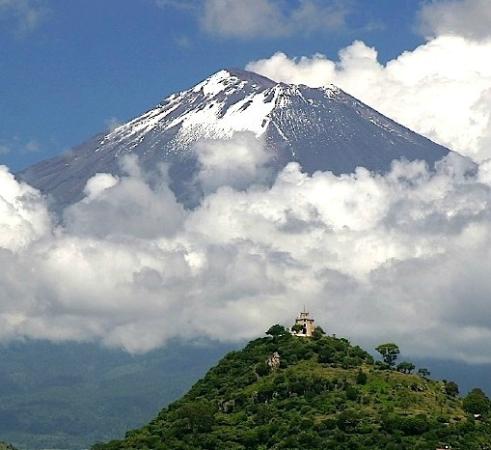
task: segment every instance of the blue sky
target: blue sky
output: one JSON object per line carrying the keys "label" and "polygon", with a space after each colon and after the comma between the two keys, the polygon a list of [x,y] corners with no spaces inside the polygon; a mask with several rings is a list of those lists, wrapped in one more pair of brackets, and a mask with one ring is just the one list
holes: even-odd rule
{"label": "blue sky", "polygon": [[[380,60],[385,61],[398,55],[405,49],[413,49],[425,40],[414,30],[419,3],[411,0],[387,0],[330,2],[326,0],[320,4],[343,10],[342,23],[331,27],[318,26],[306,32],[302,31],[302,26],[290,33],[276,35],[254,31],[240,36],[216,32],[202,21],[204,1],[132,0],[0,0],[0,162],[16,170],[72,147],[105,128],[112,120],[125,121],[143,112],[169,93],[191,86],[222,67],[244,67],[249,61],[268,57],[280,50],[291,56],[312,55],[318,51],[334,59],[339,50],[357,39],[377,48]],[[299,1],[289,0],[280,4],[285,16],[298,9]]]}

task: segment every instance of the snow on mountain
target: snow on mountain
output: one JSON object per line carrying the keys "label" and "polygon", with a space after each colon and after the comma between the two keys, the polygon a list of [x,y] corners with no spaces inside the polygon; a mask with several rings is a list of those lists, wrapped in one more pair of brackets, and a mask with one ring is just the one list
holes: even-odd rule
{"label": "snow on mountain", "polygon": [[189,186],[199,167],[196,143],[203,140],[229,139],[237,132],[249,132],[265,140],[268,151],[272,152],[272,168],[277,171],[290,161],[298,161],[309,174],[317,170],[330,170],[337,174],[353,172],[358,165],[379,172],[387,171],[393,159],[426,160],[430,166],[447,154],[448,150],[394,122],[332,85],[320,88],[278,83],[254,73],[240,70],[222,70],[190,89],[171,95],[150,111],[111,131],[97,136],[66,154],[39,163],[23,171],[19,176],[51,197],[57,210],[80,199],[87,180],[98,172],[116,173],[120,172],[119,159],[122,155],[135,153],[145,168],[152,169],[160,162],[169,163],[171,186],[179,198],[192,205],[196,193],[191,193]]}
{"label": "snow on mountain", "polygon": [[102,144],[123,142],[127,140],[137,141],[142,139],[145,134],[154,130],[164,132],[180,126],[179,138],[175,141],[177,149],[195,140],[204,138],[215,139],[223,139],[230,138],[235,132],[250,131],[259,136],[264,133],[269,123],[268,117],[275,106],[275,100],[281,91],[276,84],[265,78],[258,76],[250,76],[246,79],[239,78],[236,72],[222,70],[189,90],[170,96],[160,105],[141,116],[117,128],[103,139]]}

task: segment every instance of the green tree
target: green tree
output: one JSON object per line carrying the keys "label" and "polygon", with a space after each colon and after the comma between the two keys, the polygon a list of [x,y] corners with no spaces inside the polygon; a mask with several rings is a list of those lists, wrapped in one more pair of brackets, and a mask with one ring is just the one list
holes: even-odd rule
{"label": "green tree", "polygon": [[447,395],[452,396],[457,396],[459,393],[459,389],[458,384],[452,381],[448,381],[446,382],[445,383],[445,391]]}
{"label": "green tree", "polygon": [[293,325],[292,330],[294,332],[298,333],[302,331],[303,329],[303,325],[296,323],[298,324]]}
{"label": "green tree", "polygon": [[200,401],[186,403],[177,411],[177,417],[182,420],[183,423],[186,430],[196,433],[206,432],[210,430],[214,422],[214,411],[215,409],[209,401],[205,400],[198,400]]}
{"label": "green tree", "polygon": [[356,381],[357,384],[361,385],[365,385],[367,382],[368,378],[367,374],[360,369],[357,374]]}
{"label": "green tree", "polygon": [[381,354],[383,360],[389,367],[393,367],[395,363],[400,352],[399,347],[394,343],[386,343],[380,345],[375,348],[376,351]]}
{"label": "green tree", "polygon": [[468,395],[464,398],[463,405],[465,411],[472,414],[485,414],[489,412],[490,408],[490,401],[489,399],[482,390],[478,388],[474,388],[474,389],[470,391]]}
{"label": "green tree", "polygon": [[357,388],[353,386],[350,385],[346,387],[346,398],[349,400],[354,401],[358,400],[359,396],[359,392]]}
{"label": "green tree", "polygon": [[426,415],[422,414],[418,414],[417,416],[404,418],[401,421],[401,429],[405,434],[412,435],[419,435],[423,433],[429,429],[429,423]]}
{"label": "green tree", "polygon": [[288,334],[288,332],[285,327],[278,324],[276,324],[272,326],[266,331],[266,334],[274,337],[281,336]]}
{"label": "green tree", "polygon": [[325,333],[323,329],[319,326],[317,326],[313,331],[312,335],[314,339],[321,339]]}
{"label": "green tree", "polygon": [[321,363],[332,363],[335,358],[335,353],[336,355],[335,349],[329,346],[325,346],[320,349],[318,355],[318,361]]}
{"label": "green tree", "polygon": [[418,375],[424,378],[428,378],[431,374],[431,372],[426,368],[422,368],[418,369]]}
{"label": "green tree", "polygon": [[411,374],[414,369],[415,369],[415,365],[413,363],[405,361],[403,361],[397,365],[397,370],[400,372],[408,374]]}
{"label": "green tree", "polygon": [[360,415],[356,410],[352,409],[346,409],[340,413],[337,417],[337,425],[340,430],[347,432],[353,431],[356,427],[360,421]]}

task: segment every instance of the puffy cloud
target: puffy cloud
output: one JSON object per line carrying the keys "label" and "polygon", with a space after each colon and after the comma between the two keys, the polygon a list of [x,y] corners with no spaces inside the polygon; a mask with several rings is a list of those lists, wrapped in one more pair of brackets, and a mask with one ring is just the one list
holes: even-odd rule
{"label": "puffy cloud", "polygon": [[33,241],[41,238],[50,230],[50,219],[49,214],[42,198],[36,190],[24,183],[18,183],[5,166],[0,166],[0,249],[18,250],[27,246]]}
{"label": "puffy cloud", "polygon": [[[489,161],[473,171],[466,160],[454,155],[439,163],[435,172],[429,172],[423,162],[395,162],[391,171],[383,177],[361,168],[351,175],[336,176],[326,171],[307,176],[296,163],[291,163],[270,183],[264,184],[260,172],[247,189],[236,189],[226,176],[193,210],[183,210],[167,187],[164,171],[160,183],[147,180],[133,160],[125,161],[128,174],[118,178],[100,173],[87,183],[85,199],[66,210],[63,223],[51,225],[42,197],[36,191],[16,181],[4,168],[0,174],[0,191],[11,207],[2,207],[0,251],[0,306],[1,340],[8,340],[24,336],[57,340],[96,340],[134,352],[150,350],[174,337],[189,339],[204,337],[222,340],[238,340],[259,335],[274,321],[289,324],[304,302],[327,331],[345,335],[369,346],[385,339],[395,339],[407,353],[459,358],[469,361],[491,361],[487,340],[491,333],[488,303],[491,283],[487,274],[491,266],[491,183]],[[258,146],[242,136],[236,138],[256,156]],[[226,143],[217,143],[217,154],[227,150]],[[250,165],[249,154],[243,159]]]}
{"label": "puffy cloud", "polygon": [[102,237],[113,235],[124,235],[129,234],[135,237],[150,239],[173,234],[181,225],[184,214],[184,209],[176,200],[173,194],[165,182],[165,178],[152,189],[135,166],[135,161],[126,159],[124,164],[131,175],[119,179],[109,174],[98,174],[89,179],[84,190],[86,197],[78,203],[67,208],[64,213],[64,221],[67,231],[76,235],[88,235]]}
{"label": "puffy cloud", "polygon": [[428,36],[435,36],[446,34],[454,34],[473,39],[486,39],[491,38],[491,8],[488,0],[438,0],[425,3],[421,9],[419,15],[421,32]]}
{"label": "puffy cloud", "polygon": [[202,24],[207,31],[219,35],[237,37],[256,37],[263,34],[275,36],[284,35],[287,31],[281,28],[282,19],[280,10],[273,2],[266,0],[252,0],[248,3],[235,0],[209,0],[205,2]]}
{"label": "puffy cloud", "polygon": [[198,177],[199,182],[205,192],[215,191],[219,186],[228,185],[240,189],[245,188],[260,179],[265,181],[272,175],[266,166],[270,159],[271,155],[266,149],[264,142],[255,138],[254,133],[236,133],[232,139],[224,141],[203,141],[198,143],[195,148],[200,166]]}
{"label": "puffy cloud", "polygon": [[204,29],[211,33],[226,36],[244,38],[254,38],[267,36],[274,37],[285,36],[300,32],[309,32],[319,30],[334,30],[344,27],[345,19],[349,9],[337,2],[322,2],[315,0],[302,0],[296,8],[288,8],[281,1],[269,0],[252,0],[245,2],[238,0],[207,0],[205,4],[204,15],[202,22]]}
{"label": "puffy cloud", "polygon": [[338,60],[334,61],[320,54],[311,57],[291,58],[282,53],[277,53],[270,58],[249,63],[247,68],[278,81],[301,83],[316,87],[332,83],[400,123],[444,145],[478,161],[491,158],[491,104],[490,100],[491,84],[491,41],[476,41],[457,36],[444,35],[436,38],[383,64],[378,61],[377,51],[358,41],[340,51]]}
{"label": "puffy cloud", "polygon": [[177,2],[173,0],[156,0],[157,5],[163,8],[171,7],[189,11],[199,17],[202,28],[208,33],[218,36],[245,39],[251,39],[269,37],[282,37],[300,33],[309,33],[315,31],[332,31],[344,28],[346,16],[351,12],[351,2],[308,0],[301,0],[292,5],[282,0],[250,0],[246,2],[239,0],[206,0],[202,2],[191,0]]}
{"label": "puffy cloud", "polygon": [[102,194],[105,190],[117,185],[119,181],[118,177],[105,173],[99,173],[94,176],[88,180],[84,189],[84,194],[87,196],[86,201],[93,199],[97,197]]}

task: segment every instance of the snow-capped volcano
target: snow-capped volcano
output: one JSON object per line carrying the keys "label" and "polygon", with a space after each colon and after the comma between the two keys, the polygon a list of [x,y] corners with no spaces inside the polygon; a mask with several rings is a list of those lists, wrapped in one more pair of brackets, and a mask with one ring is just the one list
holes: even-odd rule
{"label": "snow-capped volcano", "polygon": [[265,132],[270,120],[270,114],[275,106],[277,97],[281,92],[280,86],[268,79],[252,73],[222,70],[189,90],[168,97],[162,104],[128,123],[119,127],[105,137],[104,142],[120,142],[137,139],[155,130],[161,133],[179,126],[179,132],[174,142],[174,150],[184,147],[189,143],[201,138],[218,139],[230,138],[235,132],[244,131],[251,131],[258,137]]}
{"label": "snow-capped volcano", "polygon": [[98,172],[119,173],[119,156],[131,153],[137,154],[143,167],[152,168],[159,162],[168,162],[172,187],[180,199],[187,200],[186,189],[198,169],[197,142],[206,139],[230,139],[236,132],[249,132],[265,140],[268,151],[272,151],[272,167],[278,171],[290,161],[298,161],[309,174],[317,170],[330,170],[337,174],[352,172],[359,165],[378,172],[387,171],[393,159],[426,160],[431,166],[450,151],[415,133],[387,118],[333,85],[317,88],[275,82],[255,73],[239,70],[221,70],[192,88],[170,96],[154,108],[137,118],[109,132],[101,134],[64,155],[36,164],[18,175],[22,178],[52,197],[60,208],[81,198],[86,181]]}

